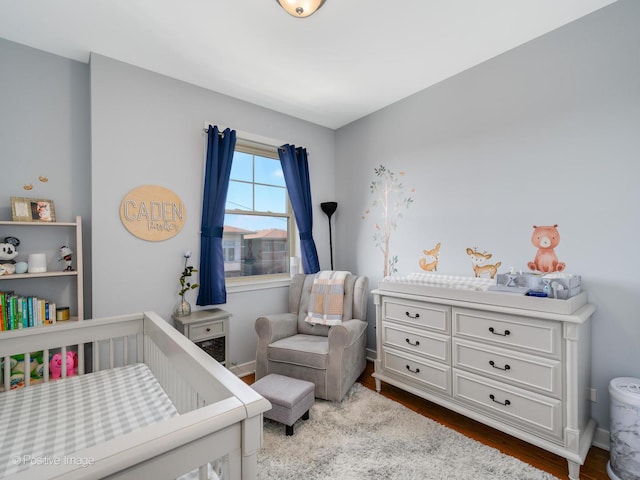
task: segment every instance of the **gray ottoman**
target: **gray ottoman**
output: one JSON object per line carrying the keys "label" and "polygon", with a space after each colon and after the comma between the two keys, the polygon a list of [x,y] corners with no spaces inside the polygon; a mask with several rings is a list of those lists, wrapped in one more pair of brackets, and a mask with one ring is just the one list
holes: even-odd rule
{"label": "gray ottoman", "polygon": [[286,425],[286,435],[293,435],[294,431],[293,427],[296,421],[301,418],[306,421],[309,417],[309,409],[313,406],[315,398],[314,395],[315,386],[313,383],[276,374],[269,374],[256,382],[251,386],[254,390],[271,402],[272,406],[271,410],[264,412],[264,417]]}

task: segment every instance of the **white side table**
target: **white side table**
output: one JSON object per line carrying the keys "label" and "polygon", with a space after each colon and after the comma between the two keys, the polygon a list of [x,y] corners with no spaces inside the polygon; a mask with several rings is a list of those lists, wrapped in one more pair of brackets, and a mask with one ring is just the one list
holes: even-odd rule
{"label": "white side table", "polygon": [[229,333],[229,319],[232,315],[228,312],[218,308],[194,311],[190,315],[184,316],[172,316],[175,323],[175,328],[179,331],[222,365],[227,366],[228,339]]}

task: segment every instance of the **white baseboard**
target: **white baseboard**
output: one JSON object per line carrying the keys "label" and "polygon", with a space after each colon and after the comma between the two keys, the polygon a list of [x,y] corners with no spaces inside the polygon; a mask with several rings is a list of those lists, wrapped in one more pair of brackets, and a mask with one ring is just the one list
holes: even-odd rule
{"label": "white baseboard", "polygon": [[240,365],[234,364],[229,367],[229,370],[237,376],[241,378],[250,374],[255,373],[255,361],[251,361]]}
{"label": "white baseboard", "polygon": [[603,449],[609,451],[610,449],[610,432],[601,428],[597,428],[595,434],[594,439],[592,445]]}
{"label": "white baseboard", "polygon": [[366,359],[372,362],[375,362],[377,355],[377,354],[376,350],[367,349],[366,352]]}

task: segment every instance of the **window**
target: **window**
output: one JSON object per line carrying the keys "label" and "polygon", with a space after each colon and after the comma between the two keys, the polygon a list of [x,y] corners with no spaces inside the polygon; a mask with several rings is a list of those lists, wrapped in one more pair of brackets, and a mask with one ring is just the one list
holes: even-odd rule
{"label": "window", "polygon": [[291,254],[294,223],[283,174],[276,147],[252,143],[238,139],[235,148],[225,209],[225,221],[223,237],[223,248],[225,264],[225,278],[229,279],[242,277],[265,278],[269,276],[289,276],[289,258]]}

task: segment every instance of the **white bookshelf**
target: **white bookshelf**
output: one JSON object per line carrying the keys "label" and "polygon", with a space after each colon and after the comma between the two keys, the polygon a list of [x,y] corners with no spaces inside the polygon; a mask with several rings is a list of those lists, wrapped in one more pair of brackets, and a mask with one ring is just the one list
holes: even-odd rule
{"label": "white bookshelf", "polygon": [[[27,254],[43,252],[47,254],[48,271],[41,273],[31,273],[4,275],[0,275],[0,291],[7,291],[11,290],[23,295],[34,295],[46,297],[58,306],[69,306],[71,313],[71,320],[82,321],[84,317],[82,222],[81,216],[75,216],[75,222],[24,222],[0,221],[0,241],[9,236],[14,236],[20,240],[20,244],[17,249],[19,253],[16,261],[26,261]],[[63,244],[68,245],[73,251],[73,271],[64,271],[65,262],[58,262],[58,248]],[[50,290],[55,293],[49,294]]]}

